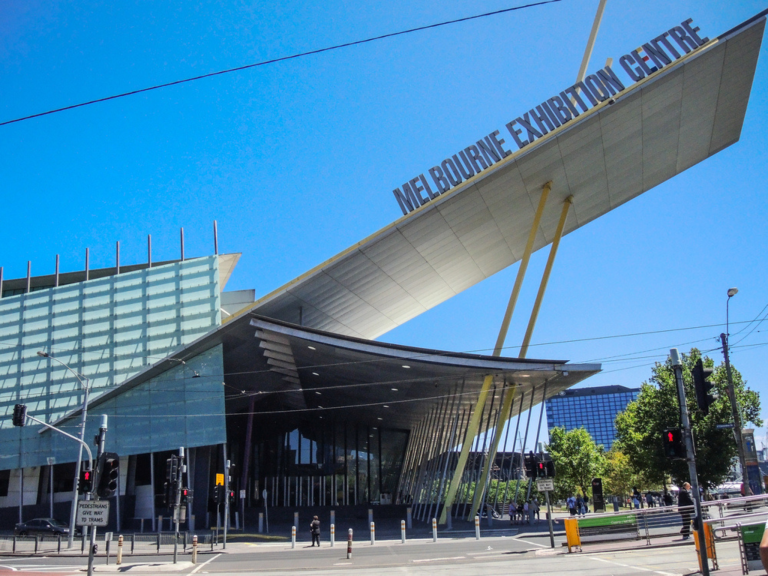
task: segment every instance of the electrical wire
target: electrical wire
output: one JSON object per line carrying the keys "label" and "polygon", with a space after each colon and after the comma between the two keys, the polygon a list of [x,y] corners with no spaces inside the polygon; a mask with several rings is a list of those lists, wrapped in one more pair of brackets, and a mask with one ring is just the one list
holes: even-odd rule
{"label": "electrical wire", "polygon": [[541,1],[451,20],[390,33],[364,39],[312,50],[213,72],[130,91],[54,109],[6,121],[0,122],[0,126],[6,125],[99,103],[126,97],[199,80],[277,63],[373,42],[398,36],[497,15],[562,1],[563,0],[543,0]]}

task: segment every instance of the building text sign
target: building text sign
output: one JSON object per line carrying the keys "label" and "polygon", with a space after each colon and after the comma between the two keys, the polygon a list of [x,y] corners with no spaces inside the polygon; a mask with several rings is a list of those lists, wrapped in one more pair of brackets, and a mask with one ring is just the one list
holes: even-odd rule
{"label": "building text sign", "polygon": [[[613,98],[625,89],[624,81],[618,77],[611,66],[607,66],[548,99],[506,124],[506,129],[517,147],[521,149],[571,121],[600,103]],[[429,179],[422,173],[392,191],[404,215],[417,209],[512,154],[505,146],[505,140],[496,130],[428,170]],[[621,57],[618,62],[632,83],[647,77],[708,42],[708,38],[699,36],[699,28],[693,26],[692,19],[688,19]]]}
{"label": "building text sign", "polygon": [[76,518],[76,525],[81,526],[106,526],[108,522],[109,516],[110,505],[109,501],[84,501],[78,503]]}

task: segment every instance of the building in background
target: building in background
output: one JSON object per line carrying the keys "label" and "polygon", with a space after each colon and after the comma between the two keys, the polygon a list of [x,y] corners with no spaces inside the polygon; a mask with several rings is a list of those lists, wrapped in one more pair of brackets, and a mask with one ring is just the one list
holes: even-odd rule
{"label": "building in background", "polygon": [[603,445],[606,451],[610,450],[616,437],[615,419],[618,414],[624,410],[629,403],[637,398],[641,388],[628,388],[623,386],[615,385],[568,390],[564,390],[546,402],[547,425],[549,431],[556,427],[561,427],[568,431],[581,427],[585,428],[590,434],[595,442]]}

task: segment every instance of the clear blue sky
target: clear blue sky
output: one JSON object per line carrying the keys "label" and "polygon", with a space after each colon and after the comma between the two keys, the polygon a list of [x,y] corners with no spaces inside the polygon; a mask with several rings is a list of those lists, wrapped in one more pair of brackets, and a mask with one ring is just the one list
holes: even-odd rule
{"label": "clear blue sky", "polygon": [[[0,128],[0,174],[3,231],[0,258],[6,278],[23,277],[30,259],[34,275],[53,272],[55,254],[61,254],[63,271],[82,269],[85,247],[90,247],[94,266],[113,265],[115,240],[121,240],[122,263],[144,261],[146,234],[152,233],[155,260],[178,257],[178,227],[185,226],[188,256],[212,252],[212,220],[219,220],[221,250],[244,253],[228,289],[254,288],[261,296],[401,216],[390,190],[574,82],[598,0],[565,0],[557,3],[227,75]],[[714,324],[725,320],[726,288],[740,288],[730,307],[733,321],[752,320],[768,302],[766,163],[768,112],[765,96],[768,74],[762,50],[741,142],[564,238],[534,336],[541,343]],[[524,3],[510,0],[364,3],[327,0],[323,2],[51,2],[5,0],[0,8],[0,120],[216,70]],[[765,2],[609,0],[590,68],[618,57],[690,16],[712,38],[767,7]],[[516,272],[517,264],[382,337],[385,341],[461,351],[492,347]],[[583,361],[630,355],[640,359],[604,362],[604,372],[586,384],[638,386],[672,347],[714,349],[720,327],[670,333],[533,347],[528,356]],[[548,251],[534,256],[506,345],[519,345]],[[766,398],[766,345],[734,348],[733,362],[752,386]],[[768,320],[740,344],[768,343]]]}

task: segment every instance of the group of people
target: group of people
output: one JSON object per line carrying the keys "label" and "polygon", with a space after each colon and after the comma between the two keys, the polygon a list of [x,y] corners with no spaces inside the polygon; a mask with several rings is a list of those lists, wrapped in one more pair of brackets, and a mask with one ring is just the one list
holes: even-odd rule
{"label": "group of people", "polygon": [[514,503],[516,502],[511,502],[508,509],[510,521],[511,524],[524,524],[522,523],[534,524],[534,517],[538,523],[540,519],[540,507],[537,497],[524,502]]}
{"label": "group of people", "polygon": [[650,508],[658,506],[670,506],[674,505],[674,498],[665,488],[663,495],[655,495],[649,491],[644,495],[635,487],[629,503],[630,507],[634,507],[636,510],[646,506]]}
{"label": "group of people", "polygon": [[571,516],[583,516],[589,512],[589,499],[586,495],[582,497],[583,495],[579,494],[575,496],[572,495],[567,498],[566,503]]}

